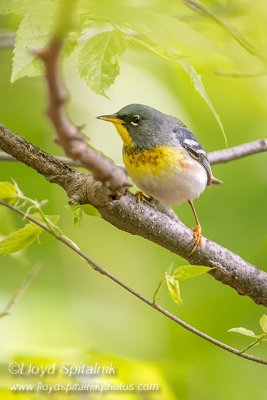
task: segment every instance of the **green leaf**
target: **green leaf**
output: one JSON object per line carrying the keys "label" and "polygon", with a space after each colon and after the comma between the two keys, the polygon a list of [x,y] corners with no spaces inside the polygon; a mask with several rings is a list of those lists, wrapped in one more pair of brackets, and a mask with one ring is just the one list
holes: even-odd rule
{"label": "green leaf", "polygon": [[178,304],[182,304],[182,300],[180,295],[180,291],[179,284],[178,280],[173,277],[166,272],[165,274],[165,278],[168,289],[171,296],[174,302]]}
{"label": "green leaf", "polygon": [[267,333],[267,315],[265,314],[264,313],[260,319],[260,325],[263,331],[263,332]]}
{"label": "green leaf", "polygon": [[1,241],[0,242],[0,253],[5,255],[17,252],[31,245],[39,236],[43,229],[31,222],[29,224],[25,225],[25,227],[11,234]]}
{"label": "green leaf", "polygon": [[81,207],[85,213],[91,216],[100,217],[101,217],[101,215],[95,207],[89,204],[84,204],[86,205],[82,205]]}
{"label": "green leaf", "polygon": [[118,26],[123,29],[132,30],[141,34],[154,43],[159,46],[166,46],[170,45],[181,50],[181,46],[184,46],[196,49],[200,49],[206,51],[214,51],[222,53],[222,50],[217,47],[212,40],[206,38],[192,28],[186,23],[181,21],[176,17],[167,16],[163,14],[147,9],[144,7],[129,7],[121,4],[117,5],[114,1],[111,7],[100,6],[98,1],[91,1],[90,6],[91,11],[88,14],[88,19],[92,18],[92,20],[98,19],[100,21],[105,21]]}
{"label": "green leaf", "polygon": [[81,221],[83,213],[83,210],[81,206],[78,202],[76,202],[72,205],[68,205],[67,208],[71,210],[73,213],[73,217],[74,225],[76,226],[80,226]]}
{"label": "green leaf", "polygon": [[70,56],[74,50],[78,47],[78,43],[77,40],[81,33],[82,32],[79,31],[75,32],[70,32],[67,37],[64,43],[62,51],[64,57],[66,58]]}
{"label": "green leaf", "polygon": [[14,185],[8,182],[0,182],[0,199],[1,199],[7,202],[12,202],[16,200],[17,196],[17,191]]}
{"label": "green leaf", "polygon": [[78,69],[81,77],[85,79],[88,85],[97,93],[107,97],[105,94],[105,90],[113,84],[115,79],[119,72],[118,56],[122,55],[127,46],[127,35],[117,30],[113,30],[97,34],[87,41],[80,51]]}
{"label": "green leaf", "polygon": [[228,147],[228,143],[225,131],[222,122],[213,105],[207,93],[203,83],[201,75],[197,73],[193,66],[183,59],[180,59],[179,62],[180,64],[183,68],[190,78],[193,84],[195,89],[201,96],[207,104],[215,117],[222,133],[225,141],[226,147]]}
{"label": "green leaf", "polygon": [[189,265],[187,266],[183,266],[179,267],[174,270],[173,277],[179,281],[180,282],[184,280],[202,275],[214,268],[212,268],[198,265]]}
{"label": "green leaf", "polygon": [[39,50],[47,45],[54,27],[58,9],[58,2],[51,0],[44,0],[40,1],[34,1],[30,9],[26,12],[24,17],[20,24],[16,35],[16,39],[14,51],[13,64],[11,79],[11,83],[20,78],[27,76],[33,77],[42,75],[44,70],[43,65],[41,60],[33,54],[33,50]]}
{"label": "green leaf", "polygon": [[22,14],[29,9],[30,9],[34,0],[0,0],[0,14],[2,15],[6,15],[11,13],[18,14]]}
{"label": "green leaf", "polygon": [[256,338],[258,337],[252,330],[248,330],[248,329],[241,327],[237,327],[239,328],[232,328],[227,331],[228,332],[234,332],[239,333],[243,335]]}

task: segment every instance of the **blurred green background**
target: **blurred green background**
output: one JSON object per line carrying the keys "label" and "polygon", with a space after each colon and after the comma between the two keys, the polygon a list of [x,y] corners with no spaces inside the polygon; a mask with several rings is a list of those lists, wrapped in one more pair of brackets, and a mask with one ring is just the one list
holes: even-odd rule
{"label": "blurred green background", "polygon": [[[0,257],[0,304],[3,308],[36,261],[41,261],[43,268],[26,293],[14,306],[9,316],[0,320],[1,362],[7,364],[15,357],[65,357],[77,351],[84,362],[88,353],[121,360],[125,372],[130,365],[135,365],[131,376],[152,377],[152,381],[163,379],[164,393],[155,395],[158,399],[208,400],[237,399],[247,400],[267,398],[266,367],[236,357],[191,334],[151,309],[107,279],[96,273],[69,250],[44,233],[39,243],[33,245],[19,256]],[[166,113],[178,116],[195,134],[207,152],[225,147],[216,121],[205,103],[195,91],[189,79],[182,69],[144,51],[131,49],[122,56],[120,62],[120,75],[108,92],[110,100],[94,94],[77,74],[75,64],[75,53],[63,64],[63,77],[71,97],[67,105],[69,115],[76,124],[87,124],[83,131],[89,136],[92,145],[120,164],[122,144],[114,128],[95,119],[97,115],[114,112],[127,104],[136,102],[150,105]],[[48,199],[47,214],[60,214],[60,226],[66,234],[74,240],[87,255],[141,293],[151,298],[158,282],[172,262],[175,267],[187,264],[184,260],[146,240],[120,231],[99,218],[85,216],[80,227],[74,227],[71,211],[66,208],[67,196],[60,187],[49,183],[36,172],[22,164],[0,162],[0,181],[14,179],[26,195],[39,200]],[[203,229],[203,235],[238,253],[241,257],[267,271],[266,255],[267,194],[266,153],[213,167],[214,175],[223,180],[224,184],[207,190],[195,204]],[[230,146],[266,137],[267,115],[267,78],[232,78],[216,76],[214,70],[236,68],[252,71],[259,70],[258,61],[247,53],[226,33],[206,18],[201,19],[184,6],[178,9],[196,28],[213,37],[231,52],[231,59],[202,56],[194,59],[194,65],[202,75],[209,95],[223,122]],[[160,304],[192,325],[218,339],[239,348],[245,347],[249,342],[248,338],[226,332],[230,327],[241,326],[260,332],[258,321],[265,309],[208,276],[203,276],[183,283],[181,288],[184,305],[179,307],[172,302],[165,287],[160,293]],[[53,143],[53,130],[45,115],[47,95],[42,78],[25,78],[10,84],[12,52],[11,48],[0,48],[0,122],[51,154],[63,156],[62,150]],[[265,8],[256,12],[252,1],[243,2],[231,1],[209,2],[212,7],[229,6],[228,21],[263,49],[266,42]],[[4,236],[22,225],[21,218],[0,208],[0,235]],[[187,226],[192,226],[193,218],[190,207],[186,204],[174,209]],[[0,19],[3,28],[15,27],[18,19],[10,17]],[[260,357],[267,357],[267,350],[264,344],[251,352]],[[165,11],[162,2],[147,2],[146,6]],[[166,2],[176,10],[173,2]]]}

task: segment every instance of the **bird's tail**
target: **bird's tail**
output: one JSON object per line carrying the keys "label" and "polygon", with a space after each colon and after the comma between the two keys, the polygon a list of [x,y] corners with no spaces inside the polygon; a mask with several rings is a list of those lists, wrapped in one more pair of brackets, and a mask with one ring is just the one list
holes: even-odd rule
{"label": "bird's tail", "polygon": [[215,185],[219,184],[222,184],[224,182],[218,179],[213,176],[211,182],[211,184],[217,184]]}

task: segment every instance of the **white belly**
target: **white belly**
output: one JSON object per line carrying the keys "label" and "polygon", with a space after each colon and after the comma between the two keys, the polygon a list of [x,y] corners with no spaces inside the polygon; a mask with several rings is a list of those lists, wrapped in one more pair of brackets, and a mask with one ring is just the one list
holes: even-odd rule
{"label": "white belly", "polygon": [[205,190],[207,183],[207,173],[203,166],[193,159],[190,162],[190,167],[187,174],[186,170],[178,171],[165,171],[157,175],[151,173],[147,173],[144,175],[130,175],[133,181],[143,192],[165,204],[179,205],[187,201],[192,201],[198,197]]}

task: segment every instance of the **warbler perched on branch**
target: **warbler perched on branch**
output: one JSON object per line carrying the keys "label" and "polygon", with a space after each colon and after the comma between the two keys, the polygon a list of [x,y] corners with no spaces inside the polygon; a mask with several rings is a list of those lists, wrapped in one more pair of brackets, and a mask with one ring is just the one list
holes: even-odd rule
{"label": "warbler perched on branch", "polygon": [[213,177],[213,176],[206,152],[192,133],[181,121],[174,117],[163,113],[151,107],[140,104],[129,104],[115,114],[99,116],[98,119],[108,121],[113,123],[123,141],[123,160],[128,173],[132,180],[142,192],[138,192],[138,200],[143,199],[142,191],[149,196],[167,205],[179,205],[188,200],[194,214],[196,225],[194,229],[194,245],[190,255],[194,252],[198,244],[202,247],[201,227],[192,201],[201,195],[207,186],[222,182]]}

